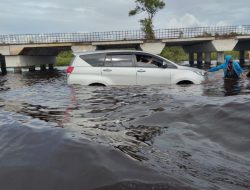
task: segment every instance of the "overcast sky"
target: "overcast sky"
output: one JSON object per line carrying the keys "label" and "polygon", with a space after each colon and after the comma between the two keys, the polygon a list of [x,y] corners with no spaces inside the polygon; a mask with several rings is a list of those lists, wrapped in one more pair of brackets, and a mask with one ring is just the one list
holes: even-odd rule
{"label": "overcast sky", "polygon": [[[128,17],[128,12],[135,7],[134,0],[0,0],[0,34],[52,33],[53,32],[83,32],[123,30],[133,30],[140,29],[138,20],[146,16],[142,14],[137,16]],[[249,16],[250,12],[250,4],[249,0],[239,0],[235,1],[225,0],[164,0],[167,6],[158,13],[154,19],[155,29],[159,29],[179,27],[205,26],[214,25],[235,25],[250,24]]]}

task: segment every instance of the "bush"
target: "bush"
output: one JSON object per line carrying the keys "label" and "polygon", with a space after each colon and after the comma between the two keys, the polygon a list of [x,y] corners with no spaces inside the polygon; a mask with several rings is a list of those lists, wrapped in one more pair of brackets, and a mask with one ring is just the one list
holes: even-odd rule
{"label": "bush", "polygon": [[56,58],[56,66],[68,66],[73,58],[74,56],[72,53],[72,51],[64,51],[60,53],[59,53],[57,57]]}
{"label": "bush", "polygon": [[174,47],[165,47],[162,52],[161,55],[162,56],[172,61],[177,63],[182,61],[186,61],[190,58],[188,58],[188,54],[184,51],[182,47],[178,47],[176,46]]}

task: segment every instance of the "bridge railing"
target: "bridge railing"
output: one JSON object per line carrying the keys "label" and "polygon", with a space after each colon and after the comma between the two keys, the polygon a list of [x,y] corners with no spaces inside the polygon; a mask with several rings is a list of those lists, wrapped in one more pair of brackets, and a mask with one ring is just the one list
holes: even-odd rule
{"label": "bridge railing", "polygon": [[221,26],[201,27],[185,28],[171,29],[167,29],[157,30],[156,34],[156,38],[163,39],[169,39],[188,38],[208,37],[226,37],[242,35],[250,35],[250,25],[243,25],[241,26]]}
{"label": "bridge railing", "polygon": [[[103,32],[81,33],[61,33],[39,34],[30,34],[4,35],[0,35],[0,44],[30,44],[53,43],[82,43],[108,41],[117,41],[140,40],[145,40],[145,33],[140,30],[130,31],[117,31]],[[167,29],[163,29],[155,30],[155,39],[174,39],[187,38],[210,37],[227,37],[241,35],[250,35],[250,25],[242,25],[240,26],[221,26],[201,27],[183,28]]]}

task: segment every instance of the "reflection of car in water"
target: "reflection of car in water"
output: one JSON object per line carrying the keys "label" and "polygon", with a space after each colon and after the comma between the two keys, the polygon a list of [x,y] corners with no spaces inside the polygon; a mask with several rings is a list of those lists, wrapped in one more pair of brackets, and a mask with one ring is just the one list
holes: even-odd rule
{"label": "reflection of car in water", "polygon": [[97,85],[139,85],[162,84],[199,84],[205,80],[205,71],[199,69],[188,67],[178,65],[160,56],[140,51],[121,51],[113,51],[105,51],[87,52],[76,54],[72,64],[67,68],[68,78],[68,84]]}

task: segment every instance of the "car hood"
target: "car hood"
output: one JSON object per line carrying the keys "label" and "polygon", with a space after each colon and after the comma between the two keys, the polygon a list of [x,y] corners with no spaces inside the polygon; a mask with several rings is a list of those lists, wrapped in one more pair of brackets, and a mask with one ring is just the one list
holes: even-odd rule
{"label": "car hood", "polygon": [[204,70],[200,69],[191,67],[183,66],[178,66],[178,69],[187,70],[194,71],[207,72]]}

